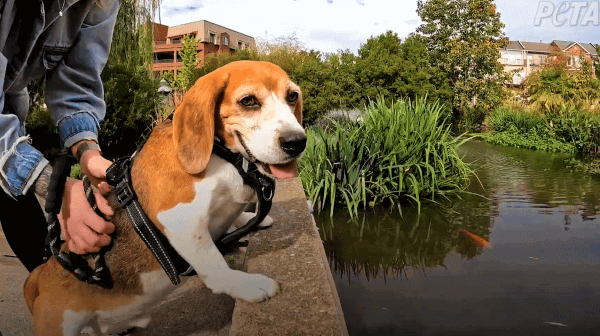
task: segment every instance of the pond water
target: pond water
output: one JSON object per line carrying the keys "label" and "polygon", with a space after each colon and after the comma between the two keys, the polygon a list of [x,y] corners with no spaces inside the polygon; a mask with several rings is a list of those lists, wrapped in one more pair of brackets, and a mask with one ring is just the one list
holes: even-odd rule
{"label": "pond water", "polygon": [[350,222],[341,210],[331,220],[328,213],[322,213],[316,217],[335,280],[350,335],[600,335],[600,216],[600,179],[566,167],[565,160],[568,156],[520,149],[494,146],[480,141],[473,141],[460,148],[467,162],[472,162],[481,183],[473,177],[468,193],[461,194],[462,198],[443,203],[444,207],[434,206],[423,207],[419,216],[415,208],[403,207],[402,218],[396,210],[391,213],[365,214],[357,220]]}

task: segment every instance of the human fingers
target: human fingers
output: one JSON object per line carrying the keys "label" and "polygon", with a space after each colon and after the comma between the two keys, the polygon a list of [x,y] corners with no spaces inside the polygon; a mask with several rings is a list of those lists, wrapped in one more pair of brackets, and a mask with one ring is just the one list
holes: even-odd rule
{"label": "human fingers", "polygon": [[85,254],[89,252],[85,249],[86,245],[85,241],[81,238],[77,236],[72,236],[67,242],[69,251],[70,251],[77,254]]}
{"label": "human fingers", "polygon": [[112,209],[108,203],[107,199],[100,194],[101,193],[94,192],[96,203],[101,212],[105,214],[107,216],[111,216],[114,214]]}
{"label": "human fingers", "polygon": [[105,220],[94,213],[86,220],[85,224],[92,230],[97,234],[106,234],[108,235],[114,232],[115,228],[114,224]]}
{"label": "human fingers", "polygon": [[104,179],[106,176],[106,171],[112,164],[112,162],[104,158],[97,152],[90,151],[83,154],[85,155],[80,159],[82,163],[87,169],[86,175],[87,174],[98,179]]}
{"label": "human fingers", "polygon": [[71,240],[71,237],[68,231],[67,229],[66,231],[65,220],[60,212],[57,216],[58,219],[61,226],[61,230],[67,243]]}
{"label": "human fingers", "polygon": [[107,196],[109,195],[111,191],[111,187],[110,186],[107,182],[103,181],[99,182],[101,183],[98,183],[97,187],[102,195],[106,197]]}
{"label": "human fingers", "polygon": [[75,241],[79,250],[85,253],[90,253],[99,251],[101,247],[108,245],[110,242],[110,236],[103,234],[98,234],[91,228],[87,226],[83,226],[78,229],[76,233],[72,235],[73,240]]}

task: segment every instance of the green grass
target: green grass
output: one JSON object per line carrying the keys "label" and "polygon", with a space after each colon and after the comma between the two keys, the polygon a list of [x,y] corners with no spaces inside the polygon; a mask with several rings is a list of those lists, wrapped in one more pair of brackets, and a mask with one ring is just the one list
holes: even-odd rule
{"label": "green grass", "polygon": [[399,100],[386,107],[384,99],[380,98],[367,106],[363,122],[346,119],[330,119],[327,126],[312,127],[307,130],[308,140],[306,152],[300,163],[300,178],[309,199],[318,211],[328,208],[332,216],[336,206],[345,206],[352,217],[357,216],[359,208],[365,209],[380,205],[396,207],[401,211],[401,201],[408,200],[420,207],[422,201],[436,201],[441,197],[445,198],[463,190],[467,187],[472,170],[458,155],[457,148],[467,140],[463,135],[456,137],[452,136],[448,125],[441,118],[443,107],[437,102],[431,103],[422,98],[415,101]]}

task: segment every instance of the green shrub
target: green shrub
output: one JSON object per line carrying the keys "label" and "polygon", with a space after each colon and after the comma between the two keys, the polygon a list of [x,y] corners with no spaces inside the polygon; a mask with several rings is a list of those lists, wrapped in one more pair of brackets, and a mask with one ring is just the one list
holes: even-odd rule
{"label": "green shrub", "polygon": [[500,107],[491,114],[489,120],[489,126],[496,132],[503,132],[509,130],[512,126],[517,131],[521,133],[527,133],[534,128],[538,132],[547,132],[549,125],[543,115],[528,113],[527,111],[505,107]]}
{"label": "green shrub", "polygon": [[141,136],[152,123],[152,119],[159,107],[158,81],[145,67],[136,67],[116,63],[118,64],[108,64],[103,73],[103,78],[105,90],[106,114],[99,133],[99,140],[103,150],[103,155],[108,158],[115,158],[132,154],[136,148]]}
{"label": "green shrub", "polygon": [[571,71],[567,69],[565,64],[559,63],[551,63],[528,77],[524,85],[526,93],[530,96],[531,103],[534,108],[542,112],[546,112],[550,109],[564,108],[566,104],[571,104],[580,109],[589,106],[589,102],[600,98],[600,80],[592,75],[592,66],[588,62],[584,62],[580,71]]}
{"label": "green shrub", "polygon": [[576,153],[587,154],[593,154],[599,152],[600,146],[600,116],[590,114],[571,105],[567,105],[565,108],[552,107],[546,112],[546,116],[552,123],[552,128],[558,138],[565,142],[574,145]]}
{"label": "green shrub", "polygon": [[575,148],[573,145],[557,139],[546,132],[541,132],[536,128],[532,128],[525,132],[520,132],[514,125],[510,125],[504,132],[494,132],[479,134],[478,135],[488,142],[496,145],[507,146],[536,150],[541,150],[553,152],[560,152],[575,153]]}
{"label": "green shrub", "polygon": [[56,131],[55,123],[47,109],[42,108],[43,104],[43,101],[31,107],[26,118],[26,132],[32,137],[32,145],[41,152],[45,153],[52,148],[58,148],[60,145],[60,139]]}
{"label": "green shrub", "polygon": [[359,205],[364,209],[380,205],[396,206],[401,210],[401,200],[412,200],[420,207],[421,201],[434,200],[462,190],[467,186],[472,169],[458,157],[457,148],[467,140],[463,136],[453,137],[447,125],[439,119],[444,108],[438,103],[427,103],[423,97],[414,101],[402,100],[386,105],[382,96],[376,102],[370,102],[363,117],[364,122],[343,118],[339,120],[331,119],[327,127],[316,126],[308,129],[308,141],[305,155],[300,161],[300,177],[308,197],[319,211],[329,206],[331,216],[336,204],[344,204],[352,217],[357,216]]}
{"label": "green shrub", "polygon": [[80,164],[73,164],[75,165],[71,166],[71,170],[70,177],[73,179],[80,179],[80,175],[82,171]]}
{"label": "green shrub", "polygon": [[491,129],[490,133],[481,135],[486,141],[496,144],[524,148],[575,153],[582,154],[598,154],[600,150],[600,116],[587,110],[577,108],[575,104],[567,103],[563,106],[555,105],[549,106],[545,114],[532,113],[522,109],[505,107],[496,109],[491,115],[488,121]]}

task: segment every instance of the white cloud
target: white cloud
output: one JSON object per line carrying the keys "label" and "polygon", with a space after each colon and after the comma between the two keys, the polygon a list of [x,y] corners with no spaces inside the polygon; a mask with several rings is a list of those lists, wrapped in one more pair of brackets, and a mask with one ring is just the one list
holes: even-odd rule
{"label": "white cloud", "polygon": [[288,36],[296,32],[297,37],[306,44],[308,48],[328,52],[334,52],[340,49],[348,49],[356,54],[360,44],[366,42],[367,38],[384,33],[388,30],[393,30],[402,37],[414,31],[415,25],[411,23],[418,19],[416,12],[416,1],[387,0],[263,0],[259,5],[253,0],[205,0],[201,2],[190,0],[171,0],[161,5],[161,15],[162,23],[168,25],[176,25],[199,20],[207,20],[254,37],[271,37]]}

